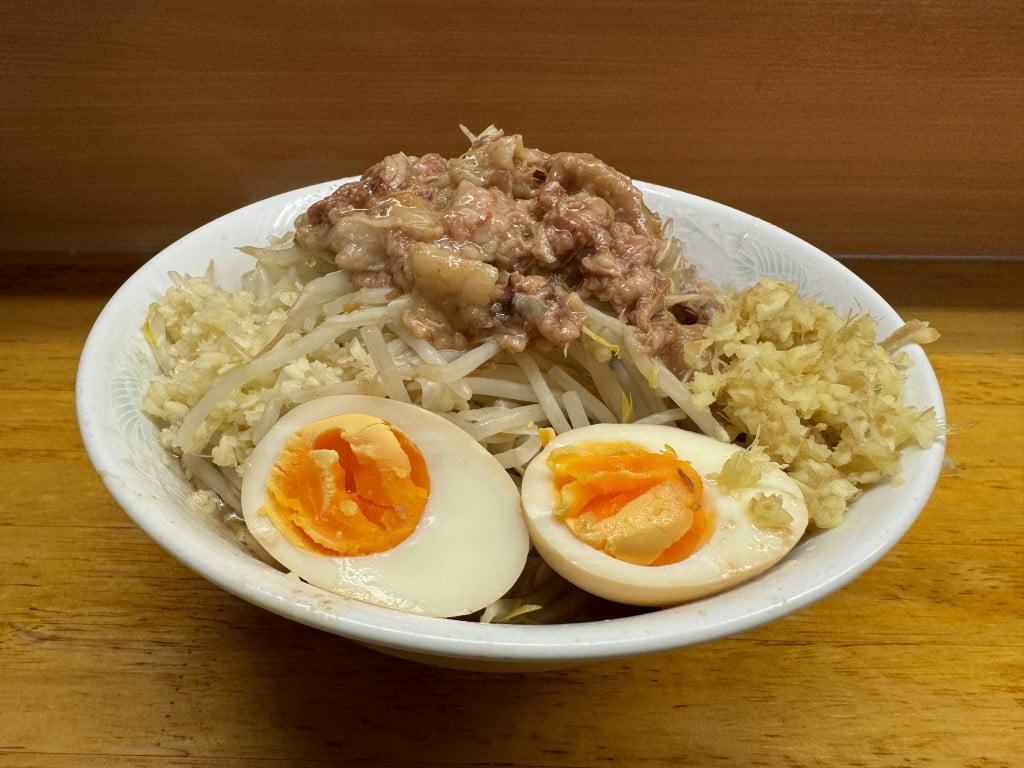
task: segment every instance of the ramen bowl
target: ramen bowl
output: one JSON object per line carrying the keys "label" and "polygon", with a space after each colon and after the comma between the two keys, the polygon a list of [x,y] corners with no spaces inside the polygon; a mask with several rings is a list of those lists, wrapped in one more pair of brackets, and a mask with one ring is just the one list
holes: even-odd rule
{"label": "ramen bowl", "polygon": [[[220,518],[199,512],[188,500],[194,490],[177,461],[158,442],[159,427],[139,410],[149,379],[158,371],[142,330],[150,303],[160,300],[170,285],[169,273],[202,274],[213,261],[218,282],[230,288],[254,262],[237,247],[265,243],[269,236],[286,234],[298,214],[346,179],[289,192],[242,208],[193,231],[149,260],[113,295],[95,322],[81,356],[76,385],[78,419],[87,453],[108,491],[129,517],[159,545],[192,570],[237,597],[286,618],[398,656],[442,666],[494,670],[541,669],[662,652],[721,639],[776,620],[814,603],[851,582],[885,555],[914,523],[934,488],[944,456],[942,440],[926,449],[905,449],[902,458],[902,483],[874,486],[851,504],[844,525],[806,536],[782,562],[756,578],[730,590],[676,607],[588,616],[570,622],[547,624],[499,624],[419,616],[360,602],[319,589],[269,564],[248,549]],[[840,312],[867,312],[876,319],[881,337],[903,325],[900,317],[870,286],[822,251],[771,224],[709,200],[659,186],[637,182],[649,206],[672,223],[673,232],[703,276],[723,288],[743,287],[767,276],[796,284],[801,294],[828,303]],[[934,409],[940,424],[944,418],[942,397],[935,375],[921,347],[904,348],[911,362],[904,394],[907,403]]]}

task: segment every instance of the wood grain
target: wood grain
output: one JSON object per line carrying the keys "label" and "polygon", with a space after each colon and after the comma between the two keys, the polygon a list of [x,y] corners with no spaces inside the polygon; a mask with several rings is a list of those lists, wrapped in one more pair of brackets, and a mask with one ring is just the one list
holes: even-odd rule
{"label": "wood grain", "polygon": [[1016,0],[991,0],[981,5],[942,0],[915,2],[673,2],[523,2],[498,10],[491,3],[462,1],[436,6],[401,0],[386,4],[181,1],[157,4],[112,1],[82,4],[43,0],[0,4],[0,212],[0,249],[92,251],[111,249],[153,251],[218,215],[268,195],[361,171],[387,153],[461,152],[460,122],[478,131],[493,122],[545,149],[591,151],[632,176],[710,197],[772,221],[834,254],[1020,254],[1024,249],[1024,12]]}
{"label": "wood grain", "polygon": [[0,558],[0,768],[129,768],[240,768],[244,766],[374,765],[383,767],[505,765],[521,768],[591,768],[611,764],[659,768],[682,765],[807,766],[959,766],[1016,768],[1024,762],[1024,427],[1024,314],[1018,301],[1024,272],[1005,264],[992,267],[1001,279],[973,279],[951,294],[943,267],[927,263],[920,282],[908,285],[905,261],[879,260],[857,266],[869,283],[886,288],[900,313],[938,319],[944,335],[929,351],[947,401],[950,466],[914,527],[882,561],[846,588],[790,617],[718,642],[652,656],[527,675],[492,675],[437,669],[402,661],[271,615],[227,594],[186,569],[147,538],[110,499],[84,455],[74,416],[74,370],[87,330],[109,295],[140,260],[107,254],[69,281],[59,259],[43,259],[39,269],[14,269],[0,300]]}

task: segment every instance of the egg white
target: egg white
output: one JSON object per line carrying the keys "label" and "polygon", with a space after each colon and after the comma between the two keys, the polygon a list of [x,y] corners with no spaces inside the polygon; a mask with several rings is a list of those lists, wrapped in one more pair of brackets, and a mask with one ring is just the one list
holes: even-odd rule
{"label": "egg white", "polygon": [[[262,546],[281,565],[315,586],[358,600],[422,615],[448,617],[474,613],[505,594],[522,572],[529,550],[529,538],[520,508],[519,492],[509,475],[487,451],[462,430],[436,414],[410,404],[369,396],[332,396],[299,405],[282,417],[253,450],[243,467],[242,508],[247,527]],[[266,499],[266,479],[275,459],[289,437],[305,424],[344,413],[360,413],[380,417],[405,434],[421,452],[430,476],[430,495],[418,526],[406,540],[390,550],[369,555],[338,557],[303,551],[292,545],[260,510]]]}
{"label": "egg white", "polygon": [[[523,507],[532,542],[545,561],[564,578],[592,594],[622,603],[643,606],[673,606],[725,590],[760,574],[782,559],[802,537],[808,522],[807,508],[798,485],[778,467],[766,473],[755,487],[730,495],[720,490],[709,475],[719,472],[727,459],[740,448],[709,437],[668,426],[597,424],[561,433],[528,465],[521,487]],[[688,461],[703,478],[705,504],[714,511],[713,534],[701,548],[680,562],[657,566],[644,566],[621,561],[577,539],[554,510],[556,493],[547,459],[551,451],[563,446],[586,441],[629,441],[656,453],[669,444],[681,459]],[[792,519],[788,525],[764,530],[753,523],[748,512],[750,501],[759,492],[778,494]]]}

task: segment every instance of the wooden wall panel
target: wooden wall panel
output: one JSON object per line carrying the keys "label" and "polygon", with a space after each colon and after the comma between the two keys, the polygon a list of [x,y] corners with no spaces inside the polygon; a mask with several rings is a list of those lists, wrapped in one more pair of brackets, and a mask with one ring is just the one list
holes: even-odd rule
{"label": "wooden wall panel", "polygon": [[835,254],[1024,254],[1024,12],[1019,1],[961,2],[879,0],[875,2],[618,2],[427,3],[263,2],[79,3],[10,1],[0,5],[0,250],[151,252],[217,215],[277,192],[357,172],[390,151],[460,153],[460,122],[478,130],[492,122],[546,150],[590,150],[630,175],[719,200],[772,221]]}

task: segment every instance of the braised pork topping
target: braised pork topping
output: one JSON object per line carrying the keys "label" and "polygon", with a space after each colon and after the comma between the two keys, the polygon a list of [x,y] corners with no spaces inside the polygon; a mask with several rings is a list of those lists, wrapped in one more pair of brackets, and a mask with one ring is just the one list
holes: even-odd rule
{"label": "braised pork topping", "polygon": [[459,157],[448,160],[437,154],[388,156],[311,207],[296,222],[296,238],[301,245],[355,275],[360,286],[391,287],[415,299],[402,321],[412,332],[441,348],[461,349],[489,337],[511,351],[520,351],[533,341],[562,348],[580,336],[586,318],[584,301],[594,302],[635,327],[639,346],[648,354],[659,355],[680,375],[686,370],[681,345],[699,335],[717,304],[712,290],[680,256],[678,243],[668,236],[658,215],[650,210],[629,178],[588,153],[549,153],[525,147],[521,136],[488,129]]}

